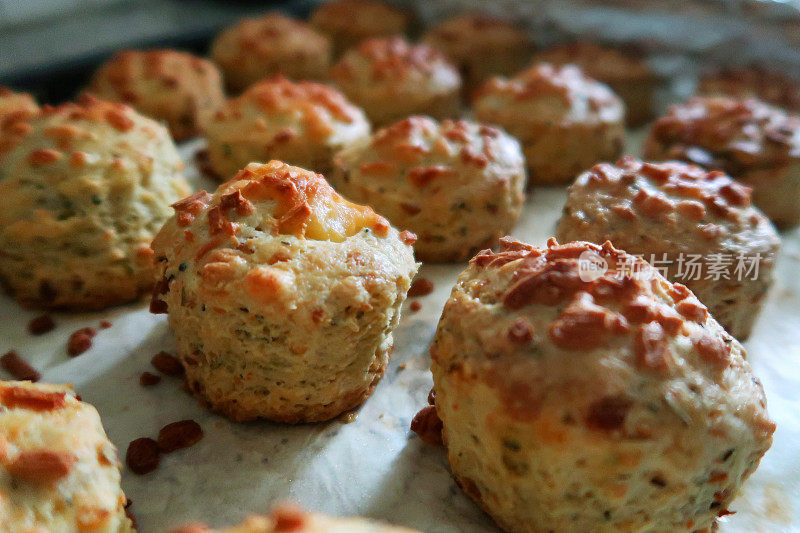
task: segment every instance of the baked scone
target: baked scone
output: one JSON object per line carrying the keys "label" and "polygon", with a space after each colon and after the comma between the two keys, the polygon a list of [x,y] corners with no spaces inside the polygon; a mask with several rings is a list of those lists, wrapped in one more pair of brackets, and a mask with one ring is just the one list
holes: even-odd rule
{"label": "baked scone", "polygon": [[0,153],[0,276],[10,293],[22,304],[28,306],[79,310],[98,309],[132,300],[151,289],[154,281],[154,265],[150,241],[171,212],[169,205],[190,193],[188,185],[181,175],[183,164],[165,127],[120,103],[107,103],[85,95],[76,102],[54,107],[45,106],[35,117],[5,125]]}
{"label": "baked scone", "polygon": [[461,80],[457,69],[448,62],[442,53],[424,44],[412,44],[401,37],[367,39],[346,53],[330,71],[331,79],[351,101],[362,107],[375,125],[382,126],[413,114],[424,114],[439,119],[455,117],[459,112]]}
{"label": "baked scone", "polygon": [[613,247],[577,242],[560,245],[551,240],[544,249],[508,239],[496,254],[488,250],[477,255],[459,277],[444,310],[431,348],[436,410],[443,423],[443,436],[453,475],[463,490],[509,532],[647,531],[651,532],[708,531],[728,507],[771,444],[775,425],[768,417],[763,389],[751,370],[741,344],[726,333],[686,287],[668,282],[646,263]]}
{"label": "baked scone", "polygon": [[166,123],[174,139],[181,140],[197,135],[200,131],[202,121],[208,114],[221,105],[225,99],[220,72],[214,64],[207,60],[181,51],[166,49],[145,50],[127,50],[118,52],[95,72],[88,88],[90,92],[101,99],[127,103],[143,114]]}
{"label": "baked scone", "polygon": [[410,18],[408,13],[381,1],[369,0],[333,0],[319,5],[311,15],[310,22],[316,29],[330,37],[333,43],[334,51],[337,56],[356,45],[364,39],[376,37],[385,37],[405,34]]}
{"label": "baked scone", "polygon": [[753,189],[753,202],[781,229],[800,223],[800,117],[791,115],[754,99],[736,99],[728,97],[695,97],[682,104],[672,106],[667,114],[655,121],[650,130],[644,149],[645,158],[654,160],[679,159],[709,168],[722,170]]}
{"label": "baked scone", "polygon": [[465,85],[474,88],[494,75],[510,76],[523,69],[530,60],[533,50],[532,41],[528,34],[512,23],[482,14],[461,14],[448,19],[428,30],[423,37],[423,42],[442,51],[460,70]]}
{"label": "baked scone", "polygon": [[8,88],[4,87],[0,87],[0,122],[4,122],[10,118],[10,120],[15,120],[19,118],[32,116],[40,109],[35,100],[30,94],[15,92]]}
{"label": "baked scone", "polygon": [[250,162],[277,159],[322,173],[330,172],[334,154],[349,144],[368,137],[370,133],[370,125],[362,110],[349,103],[343,95],[331,87],[313,82],[294,82],[279,77],[257,83],[238,97],[231,99],[207,121],[205,129],[209,161],[212,169],[219,177],[227,180]]}
{"label": "baked scone", "polygon": [[580,42],[571,44],[554,46],[534,56],[534,62],[545,62],[558,65],[573,64],[578,66],[590,77],[608,85],[625,103],[627,124],[633,127],[642,126],[654,116],[654,93],[659,84],[659,78],[636,50],[600,46],[590,42]]}
{"label": "baked scone", "polygon": [[125,512],[126,498],[120,486],[120,467],[115,447],[107,438],[99,416],[94,407],[77,399],[71,386],[13,381],[0,381],[0,491],[0,530],[11,533],[62,533],[77,532],[126,533],[135,531]]}
{"label": "baked scone", "polygon": [[731,335],[740,340],[748,337],[772,283],[774,266],[780,246],[780,240],[772,224],[759,210],[751,206],[749,188],[742,186],[720,171],[706,171],[696,166],[680,162],[646,163],[627,157],[614,164],[603,163],[582,174],[569,189],[567,201],[556,231],[556,238],[561,241],[582,240],[599,243],[608,240],[618,247],[647,260],[670,280],[686,285],[708,309],[711,314]]}
{"label": "baked scone", "polygon": [[394,526],[359,517],[345,518],[335,518],[316,513],[309,513],[292,506],[283,505],[276,507],[269,515],[253,515],[246,518],[240,525],[228,528],[219,529],[211,528],[203,524],[196,523],[174,529],[171,533],[278,533],[283,532],[306,533],[420,533],[414,530],[403,527]]}
{"label": "baked scone", "polygon": [[706,73],[700,78],[698,86],[698,93],[705,95],[717,96],[724,95],[739,98],[753,97],[767,103],[794,113],[800,112],[800,81],[777,71],[757,66],[723,69]]}
{"label": "baked scone", "polygon": [[258,18],[244,19],[219,34],[211,44],[211,58],[222,69],[227,87],[234,92],[239,92],[259,80],[279,74],[295,80],[321,80],[326,78],[331,58],[331,45],[328,37],[320,33],[304,22],[288,17],[276,12],[272,12]]}
{"label": "baked scone", "polygon": [[521,142],[527,163],[530,183],[552,185],[571,181],[582,171],[598,162],[618,158],[624,145],[624,106],[617,96],[605,85],[587,77],[575,65],[555,66],[548,64],[538,64],[509,79],[497,77],[490,80],[477,91],[473,105],[476,117],[483,122],[500,126]]}
{"label": "baked scone", "polygon": [[494,246],[499,238],[509,232],[519,217],[524,199],[526,179],[524,159],[517,141],[499,129],[462,120],[444,120],[440,124],[428,117],[414,116],[378,131],[372,138],[344,150],[335,156],[335,169],[329,180],[337,191],[353,201],[371,206],[399,228],[412,231],[418,236],[415,248],[417,258],[427,262],[443,262],[465,260],[482,248]]}
{"label": "baked scone", "polygon": [[382,376],[393,341],[392,330],[399,321],[401,307],[417,267],[413,257],[413,234],[399,233],[371,209],[345,201],[317,174],[273,160],[266,164],[250,164],[211,195],[202,190],[174,205],[176,212],[153,242],[162,280],[155,286],[151,311],[167,312],[190,389],[213,409],[235,420],[262,418],[291,423],[327,420],[364,402]]}

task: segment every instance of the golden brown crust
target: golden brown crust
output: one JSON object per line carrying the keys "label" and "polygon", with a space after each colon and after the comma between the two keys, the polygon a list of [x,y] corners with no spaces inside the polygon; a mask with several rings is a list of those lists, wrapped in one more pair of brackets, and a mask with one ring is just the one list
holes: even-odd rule
{"label": "golden brown crust", "polygon": [[[709,309],[713,316],[736,338],[742,340],[748,336],[773,279],[772,271],[780,244],[780,239],[766,217],[750,205],[750,189],[736,182],[720,171],[708,171],[681,162],[649,163],[626,157],[614,164],[599,164],[580,176],[571,187],[556,233],[557,237],[564,240],[583,239],[596,242],[610,241],[655,263],[667,278],[686,284]],[[728,267],[717,276],[711,268]],[[701,270],[686,267],[693,260]]]}
{"label": "golden brown crust", "polygon": [[654,73],[636,50],[601,46],[594,43],[580,42],[571,44],[554,46],[534,56],[534,62],[546,62],[559,65],[574,64],[580,67],[590,77],[609,85],[615,93],[624,100],[626,108],[626,122],[633,127],[646,123],[653,115],[654,107],[653,98],[658,79]]}
{"label": "golden brown crust", "polygon": [[500,126],[519,139],[523,147],[529,171],[530,183],[556,184],[571,181],[577,173],[599,161],[615,159],[620,155],[624,139],[623,104],[607,86],[585,76],[579,68],[571,65],[561,66],[539,63],[509,79],[493,78],[476,91],[473,105],[477,117],[483,122]]}
{"label": "golden brown crust", "polygon": [[334,153],[346,146],[368,136],[370,127],[365,115],[339,92],[329,86],[312,82],[292,82],[282,77],[276,77],[255,84],[237,98],[231,99],[207,121],[205,132],[208,143],[208,156],[212,168],[219,178],[227,179],[250,162],[277,159],[322,173],[330,172]]}
{"label": "golden brown crust", "polygon": [[442,53],[425,44],[413,44],[400,37],[367,39],[346,53],[330,72],[332,79],[351,100],[363,107],[372,121],[378,125],[384,125],[413,114],[427,114],[436,118],[446,118],[456,112],[459,106],[460,77],[455,67],[449,63]]}
{"label": "golden brown crust", "polygon": [[461,488],[507,530],[524,532],[632,530],[665,531],[708,528],[726,510],[771,443],[775,425],[768,417],[763,389],[748,365],[742,345],[725,333],[686,286],[667,282],[653,267],[606,242],[603,246],[583,242],[557,243],[552,238],[544,249],[505,238],[497,252],[487,250],[477,255],[459,278],[443,311],[431,349],[436,411],[443,422],[443,435],[451,468]]}
{"label": "golden brown crust", "polygon": [[369,207],[351,203],[339,196],[319,174],[274,161],[266,164],[252,163],[211,195],[202,191],[174,204],[175,216],[166,223],[153,242],[161,279],[154,290],[151,311],[168,314],[190,390],[214,409],[237,421],[264,418],[291,423],[317,421],[329,418],[364,401],[383,374],[402,303],[416,268],[409,239],[401,235]]}
{"label": "golden brown crust", "polygon": [[199,131],[201,122],[205,116],[224,102],[221,76],[215,65],[208,60],[175,50],[165,49],[156,49],[147,51],[127,50],[119,52],[97,70],[87,89],[102,99],[127,103],[144,114],[166,122],[174,138],[180,140],[196,135]]}
{"label": "golden brown crust", "polygon": [[657,120],[652,126],[645,144],[645,157],[656,160],[675,159],[691,162],[711,169],[721,169],[753,189],[753,201],[777,226],[784,227],[800,222],[800,119],[754,99],[739,99],[723,96],[693,97],[683,104],[672,106],[667,114]]}
{"label": "golden brown crust", "polygon": [[323,3],[316,8],[310,18],[311,24],[321,32],[329,35],[334,44],[337,56],[356,45],[362,40],[375,37],[385,37],[404,34],[410,18],[407,12],[397,9],[381,1],[367,0],[336,0]]}
{"label": "golden brown crust", "polygon": [[522,208],[526,178],[522,153],[517,142],[499,129],[463,120],[437,122],[427,117],[411,116],[379,131],[368,141],[351,146],[337,155],[331,181],[342,194],[356,201],[371,205],[398,227],[412,231],[418,236],[415,247],[417,256],[428,263],[464,260],[483,247],[492,246],[513,227]]}
{"label": "golden brown crust", "polygon": [[453,63],[459,67],[466,84],[475,87],[493,75],[511,75],[520,70],[530,59],[533,46],[528,34],[511,22],[481,14],[462,14],[446,20],[427,31],[423,38],[424,42],[442,51]]}
{"label": "golden brown crust", "polygon": [[104,102],[86,95],[77,102],[54,107],[45,106],[35,116],[3,124],[1,163],[5,177],[0,184],[0,275],[6,288],[24,306],[93,310],[136,299],[152,287],[154,267],[150,241],[158,226],[169,215],[168,204],[188,192],[188,186],[181,176],[183,164],[166,130],[153,120],[145,118],[123,104]]}
{"label": "golden brown crust", "polygon": [[331,49],[330,40],[307,24],[273,11],[257,18],[245,19],[220,33],[211,45],[211,56],[224,72],[226,83],[230,89],[238,92],[261,79],[279,74],[295,80],[311,79],[320,80],[327,78],[327,71],[330,64]]}

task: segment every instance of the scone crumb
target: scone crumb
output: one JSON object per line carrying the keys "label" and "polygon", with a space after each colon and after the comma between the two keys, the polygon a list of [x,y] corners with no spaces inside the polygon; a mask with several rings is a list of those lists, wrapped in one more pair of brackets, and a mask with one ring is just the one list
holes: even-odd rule
{"label": "scone crumb", "polygon": [[424,296],[429,294],[433,292],[434,288],[433,283],[429,280],[425,278],[418,278],[413,281],[409,289],[408,294],[409,297],[413,297]]}
{"label": "scone crumb", "polygon": [[168,453],[192,446],[201,440],[203,436],[203,431],[199,424],[193,420],[184,420],[172,423],[163,427],[159,433],[157,442],[159,449],[162,453]]}
{"label": "scone crumb", "polygon": [[412,301],[409,307],[411,312],[417,312],[421,309],[422,305],[419,301]]}
{"label": "scone crumb", "polygon": [[67,346],[67,351],[70,356],[74,357],[83,353],[92,347],[92,338],[98,333],[94,328],[87,327],[75,331],[69,338]]}
{"label": "scone crumb", "polygon": [[2,368],[12,375],[15,379],[35,382],[41,380],[41,374],[33,367],[13,350],[12,350],[0,357],[0,364]]}
{"label": "scone crumb", "polygon": [[126,453],[126,463],[132,472],[139,475],[143,475],[156,469],[159,463],[160,455],[159,447],[156,441],[150,438],[138,438],[130,443]]}
{"label": "scone crumb", "polygon": [[41,335],[50,332],[55,328],[55,324],[51,316],[47,315],[42,315],[37,317],[36,317],[29,322],[27,328],[31,335]]}
{"label": "scone crumb", "polygon": [[161,351],[154,355],[151,360],[152,366],[162,373],[168,376],[175,377],[183,375],[184,369],[180,361],[174,356],[165,351]]}
{"label": "scone crumb", "polygon": [[423,442],[430,445],[437,446],[443,446],[442,433],[443,425],[441,420],[434,405],[429,405],[420,410],[413,418],[411,424],[411,431],[415,432]]}
{"label": "scone crumb", "polygon": [[144,371],[140,376],[139,382],[141,386],[145,387],[149,387],[157,385],[161,381],[161,377],[157,375],[150,372]]}

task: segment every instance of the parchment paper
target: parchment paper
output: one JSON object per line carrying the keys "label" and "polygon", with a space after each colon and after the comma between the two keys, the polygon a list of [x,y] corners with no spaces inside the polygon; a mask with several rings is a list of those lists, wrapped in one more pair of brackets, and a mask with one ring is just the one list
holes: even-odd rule
{"label": "parchment paper", "polygon": [[[123,488],[132,502],[141,533],[162,532],[175,525],[198,520],[217,526],[231,525],[250,513],[265,512],[275,501],[292,500],[309,509],[340,515],[363,515],[432,532],[472,532],[497,531],[491,520],[460,492],[451,479],[443,449],[424,445],[409,429],[411,417],[424,405],[431,385],[428,349],[441,310],[462,264],[448,266],[424,265],[418,275],[434,281],[434,293],[418,299],[423,309],[413,314],[405,303],[404,316],[395,334],[395,350],[385,377],[351,423],[338,420],[320,424],[287,427],[267,422],[236,424],[204,410],[195,399],[183,391],[180,379],[165,377],[159,385],[145,389],[138,384],[141,372],[153,369],[148,362],[155,352],[174,348],[164,315],[150,315],[145,302],[94,314],[53,314],[59,328],[41,337],[32,337],[24,330],[28,320],[40,313],[25,311],[7,297],[0,298],[0,350],[14,349],[43,372],[45,382],[72,382],[85,401],[97,406],[108,434],[123,458],[129,442],[141,436],[155,437],[162,425],[189,417],[199,422],[206,434],[199,444],[163,457],[158,470],[140,477],[123,468]],[[800,499],[800,460],[796,451],[800,441],[800,292],[800,230],[782,235],[784,243],[778,266],[778,278],[752,337],[746,344],[753,365],[767,392],[770,412],[778,424],[774,445],[732,508],[738,513],[724,519],[723,532],[767,532],[800,531],[796,508]],[[537,189],[531,194],[513,236],[532,243],[543,244],[552,233],[565,198],[563,188]],[[113,321],[112,328],[100,330],[90,350],[74,359],[66,355],[66,343],[70,333],[81,327],[96,327],[104,318]],[[202,145],[196,141],[182,147],[192,185],[213,190],[215,184],[197,175],[192,154]],[[634,135],[630,153],[636,153],[637,139]]]}

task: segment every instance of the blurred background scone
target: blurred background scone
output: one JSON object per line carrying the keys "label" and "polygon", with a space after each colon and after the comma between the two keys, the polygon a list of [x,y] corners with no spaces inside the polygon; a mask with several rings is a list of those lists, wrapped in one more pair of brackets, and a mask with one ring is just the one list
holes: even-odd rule
{"label": "blurred background scone", "polygon": [[331,70],[331,79],[353,102],[362,107],[375,125],[382,126],[413,114],[424,114],[439,119],[457,117],[460,105],[461,79],[456,68],[450,64],[442,53],[424,44],[412,44],[400,37],[370,39],[363,41],[356,47],[348,51]]}
{"label": "blurred background scone", "polygon": [[0,122],[5,122],[10,117],[14,120],[35,114],[38,111],[39,107],[34,98],[29,94],[25,93],[15,92],[5,87],[0,87]]}
{"label": "blurred background scone", "polygon": [[672,281],[679,282],[691,289],[714,317],[730,334],[741,341],[748,337],[773,281],[773,269],[780,245],[780,240],[773,226],[764,215],[750,204],[750,190],[719,171],[708,172],[695,166],[679,162],[656,164],[646,163],[630,158],[624,158],[615,164],[600,164],[580,176],[570,188],[564,210],[556,231],[556,238],[562,241],[582,240],[599,243],[609,240],[617,247],[641,256]]}
{"label": "blurred background scone", "polygon": [[216,66],[208,60],[175,50],[159,49],[146,51],[130,50],[119,52],[100,67],[93,77],[88,88],[91,93],[103,100],[125,102],[143,114],[166,123],[173,137],[179,141],[196,135],[200,132],[201,119],[224,102],[224,95],[221,76]]}
{"label": "blurred background scone", "polygon": [[538,64],[509,79],[493,78],[477,90],[473,104],[476,117],[483,122],[500,126],[521,142],[525,156],[531,184],[558,184],[571,181],[582,171],[600,161],[615,160],[621,153],[624,142],[624,106],[617,96],[605,85],[587,77],[575,66],[555,66],[548,64]]}
{"label": "blurred background scone", "polygon": [[230,100],[207,120],[205,135],[208,142],[209,163],[218,177],[227,180],[250,162],[277,159],[325,174],[331,169],[333,154],[347,145],[368,137],[370,133],[370,126],[362,110],[349,103],[343,95],[331,87],[312,82],[292,82],[279,77],[257,83],[240,96]]}
{"label": "blurred background scone", "polygon": [[654,116],[654,95],[660,80],[636,51],[618,48],[604,47],[588,42],[581,42],[571,44],[554,46],[536,55],[533,61],[550,63],[558,65],[573,64],[578,66],[590,77],[608,85],[625,102],[627,126],[635,127],[643,125]]}
{"label": "blurred background scone", "polygon": [[452,471],[460,486],[508,532],[596,531],[685,531],[705,531],[724,513],[771,444],[775,425],[768,417],[763,389],[752,373],[741,344],[727,334],[685,286],[668,282],[646,263],[606,245],[550,242],[545,250],[508,239],[496,254],[488,250],[477,255],[458,279],[443,312],[431,350],[436,409],[443,422],[443,437]]}
{"label": "blurred background scone", "polygon": [[189,187],[181,175],[183,164],[165,127],[120,103],[108,103],[84,95],[78,102],[45,108],[33,118],[5,125],[3,150],[0,154],[0,276],[9,292],[23,305],[81,310],[96,309],[129,301],[150,290],[154,281],[154,267],[150,241],[171,212],[169,205],[189,193]]}
{"label": "blurred background scone", "polygon": [[443,52],[460,70],[465,86],[474,88],[493,75],[511,75],[521,70],[530,60],[534,46],[527,33],[513,23],[480,14],[463,14],[448,19],[428,30],[422,41]]}
{"label": "blurred background scone", "polygon": [[465,260],[481,248],[495,245],[498,238],[508,233],[519,217],[524,199],[526,177],[523,157],[517,141],[498,129],[462,120],[458,121],[445,120],[440,124],[428,117],[409,117],[379,131],[369,140],[352,146],[337,154],[331,182],[340,193],[353,201],[369,205],[399,228],[412,231],[419,236],[414,249],[420,260],[436,262]]}
{"label": "blurred background scone", "polygon": [[361,517],[343,518],[330,517],[316,513],[310,513],[286,504],[276,507],[269,515],[253,515],[246,518],[240,525],[229,528],[217,529],[200,524],[192,524],[174,529],[171,533],[278,533],[282,532],[309,533],[420,533],[407,528],[385,524]]}
{"label": "blurred background scone", "polygon": [[413,257],[413,235],[398,232],[369,208],[349,203],[334,192],[321,175],[275,161],[265,164],[251,164],[211,195],[202,191],[175,204],[176,215],[169,220],[153,242],[162,280],[155,287],[151,311],[167,312],[190,388],[214,409],[235,420],[263,418],[292,423],[327,420],[363,402],[383,375],[393,341],[391,332],[400,319],[400,308],[417,267]]}
{"label": "blurred background scone", "polygon": [[331,45],[328,37],[318,32],[306,23],[277,13],[269,13],[261,17],[243,20],[220,33],[211,45],[211,57],[222,69],[226,85],[231,91],[238,92],[262,79],[279,74],[295,80],[322,80],[326,78],[331,58]]}
{"label": "blurred background scone", "polygon": [[386,37],[404,34],[410,19],[409,14],[382,1],[366,0],[333,0],[319,5],[311,15],[310,22],[318,30],[331,38],[336,56],[355,46],[364,39],[375,37]]}
{"label": "blurred background scone", "polygon": [[738,98],[745,98],[752,97],[793,113],[800,113],[800,80],[788,76],[780,72],[756,66],[737,68],[721,69],[708,72],[701,76],[698,86],[698,93],[705,95],[718,96],[722,95]]}
{"label": "blurred background scone", "polygon": [[780,228],[786,228],[800,223],[800,118],[754,99],[738,99],[726,97],[694,97],[685,103],[672,106],[667,114],[660,118],[652,125],[644,149],[645,158],[656,160],[677,159],[697,164],[710,169],[720,169],[753,189],[753,202]]}
{"label": "blurred background scone", "polygon": [[126,498],[120,486],[120,472],[116,449],[106,436],[99,416],[94,407],[78,400],[70,386],[11,381],[1,381],[0,386],[0,497],[0,530],[10,533],[45,532],[49,533],[66,532],[133,533],[131,520],[125,514]]}

